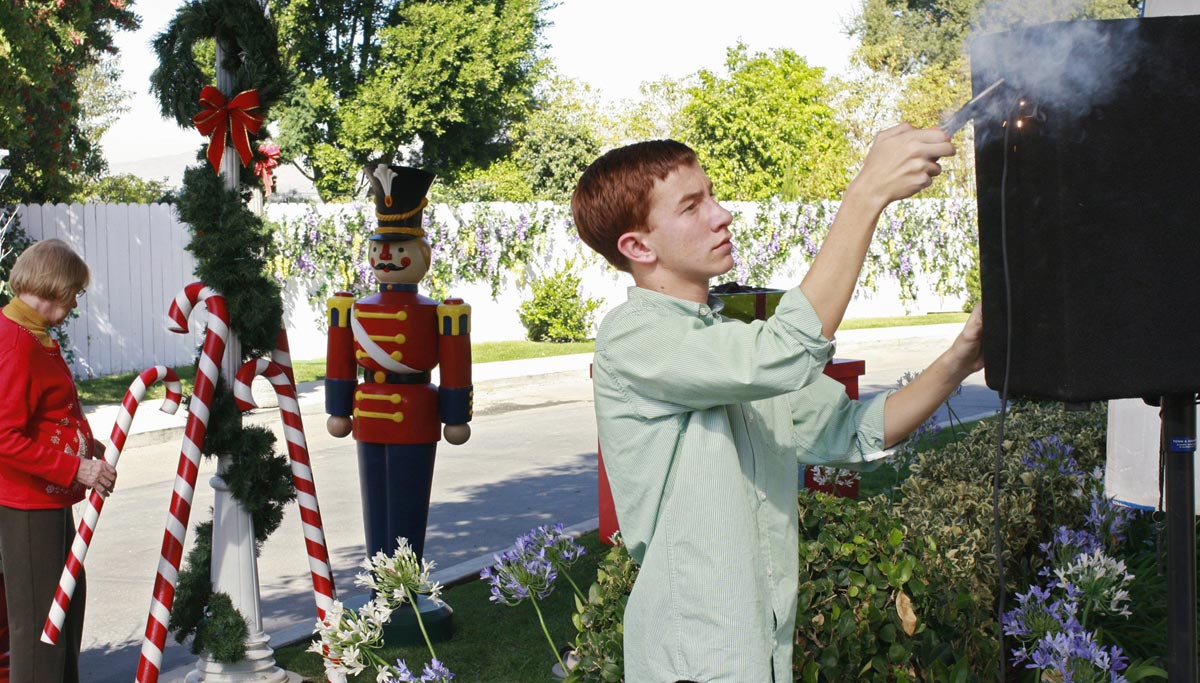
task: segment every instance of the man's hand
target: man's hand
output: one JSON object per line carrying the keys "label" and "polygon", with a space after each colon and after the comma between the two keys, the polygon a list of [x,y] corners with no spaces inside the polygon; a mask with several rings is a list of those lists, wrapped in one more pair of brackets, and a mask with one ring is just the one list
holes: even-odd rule
{"label": "man's hand", "polygon": [[983,339],[983,328],[981,307],[977,304],[972,311],[962,330],[951,346],[950,352],[966,376],[983,368],[984,363],[982,343]]}
{"label": "man's hand", "polygon": [[891,202],[909,197],[930,184],[942,170],[936,159],[954,154],[955,150],[947,135],[939,129],[918,129],[908,124],[901,124],[880,133],[873,143],[860,172],[844,193],[843,200],[828,234],[800,286],[821,322],[823,335],[831,340],[840,324],[855,287],[876,226],[883,211]]}
{"label": "man's hand", "polygon": [[879,209],[896,200],[907,198],[929,186],[942,169],[937,162],[938,158],[955,155],[955,149],[948,135],[939,129],[918,129],[906,123],[887,129],[877,135],[864,161],[861,171],[847,190],[847,194],[858,193],[878,203]]}
{"label": "man's hand", "polygon": [[885,432],[885,446],[889,447],[906,437],[932,414],[969,375],[983,368],[982,340],[983,334],[981,308],[976,306],[959,334],[949,348],[911,382],[886,399],[884,414]]}
{"label": "man's hand", "polygon": [[81,459],[74,481],[81,484],[86,488],[93,489],[103,497],[107,497],[114,490],[117,473],[114,467],[101,459]]}
{"label": "man's hand", "polygon": [[330,416],[327,420],[327,430],[330,435],[339,438],[345,437],[352,431],[353,423],[351,417]]}

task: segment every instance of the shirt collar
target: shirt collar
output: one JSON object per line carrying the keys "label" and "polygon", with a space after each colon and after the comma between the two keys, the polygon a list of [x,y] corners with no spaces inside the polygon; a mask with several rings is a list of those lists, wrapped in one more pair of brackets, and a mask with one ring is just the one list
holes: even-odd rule
{"label": "shirt collar", "polygon": [[719,313],[724,308],[724,301],[717,297],[710,295],[706,303],[701,303],[682,299],[644,288],[633,286],[628,288],[628,296],[630,301],[635,301],[658,308],[677,311],[693,316],[708,319]]}
{"label": "shirt collar", "polygon": [[414,283],[380,283],[380,292],[417,292],[417,285]]}
{"label": "shirt collar", "polygon": [[37,310],[30,306],[18,296],[14,296],[8,305],[3,308],[3,314],[33,334],[44,347],[53,347],[53,342],[48,332],[48,321]]}

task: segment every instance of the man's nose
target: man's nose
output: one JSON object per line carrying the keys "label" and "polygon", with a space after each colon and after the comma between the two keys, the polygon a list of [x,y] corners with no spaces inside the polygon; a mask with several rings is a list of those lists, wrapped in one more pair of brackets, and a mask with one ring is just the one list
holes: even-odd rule
{"label": "man's nose", "polygon": [[723,229],[729,226],[733,219],[732,213],[726,209],[718,202],[714,198],[713,203],[716,209],[715,216],[714,230]]}
{"label": "man's nose", "polygon": [[382,259],[391,259],[390,247],[389,243],[383,242],[381,246],[380,257]]}

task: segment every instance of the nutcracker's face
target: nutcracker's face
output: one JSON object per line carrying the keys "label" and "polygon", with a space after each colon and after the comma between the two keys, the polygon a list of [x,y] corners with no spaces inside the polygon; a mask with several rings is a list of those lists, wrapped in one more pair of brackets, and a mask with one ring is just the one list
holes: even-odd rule
{"label": "nutcracker's face", "polygon": [[403,241],[371,241],[368,254],[369,264],[378,282],[390,284],[416,284],[422,279],[429,269],[430,246],[422,238]]}

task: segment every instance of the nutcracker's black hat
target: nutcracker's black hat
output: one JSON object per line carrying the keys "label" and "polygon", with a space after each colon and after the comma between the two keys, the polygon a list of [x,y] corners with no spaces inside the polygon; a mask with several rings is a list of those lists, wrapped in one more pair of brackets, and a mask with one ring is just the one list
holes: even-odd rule
{"label": "nutcracker's black hat", "polygon": [[422,227],[422,211],[427,203],[426,194],[435,178],[434,174],[418,168],[389,165],[381,163],[369,163],[363,169],[371,185],[374,198],[378,227],[368,239],[376,241],[402,241],[425,237],[425,232]]}

